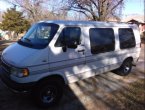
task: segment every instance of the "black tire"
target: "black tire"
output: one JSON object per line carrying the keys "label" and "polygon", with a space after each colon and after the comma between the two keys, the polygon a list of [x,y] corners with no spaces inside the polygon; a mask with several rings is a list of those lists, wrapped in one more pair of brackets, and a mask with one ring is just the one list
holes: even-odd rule
{"label": "black tire", "polygon": [[35,88],[32,93],[33,97],[35,100],[34,100],[38,106],[46,108],[47,107],[51,107],[57,104],[58,104],[58,103],[60,100],[63,94],[63,86],[62,82],[57,79],[58,80],[54,79],[48,79],[50,80],[40,82]]}
{"label": "black tire", "polygon": [[115,73],[121,76],[125,76],[129,74],[131,72],[132,68],[132,59],[127,59],[121,64],[123,65],[119,66],[121,67],[113,71]]}

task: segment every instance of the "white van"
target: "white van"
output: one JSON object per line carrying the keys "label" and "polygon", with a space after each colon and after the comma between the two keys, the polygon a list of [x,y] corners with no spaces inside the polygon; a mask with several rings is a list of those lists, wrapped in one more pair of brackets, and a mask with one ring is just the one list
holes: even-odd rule
{"label": "white van", "polygon": [[130,24],[124,23],[108,22],[104,22],[68,21],[42,21],[33,25],[25,35],[17,42],[6,48],[3,52],[1,58],[2,62],[1,77],[2,81],[9,87],[14,90],[21,91],[31,91],[38,104],[45,107],[53,105],[57,103],[61,97],[63,93],[63,85],[75,82],[85,78],[88,78],[98,74],[113,70],[120,75],[126,75],[130,73],[132,67],[138,60],[141,48],[140,43],[140,36],[139,31],[137,25]]}

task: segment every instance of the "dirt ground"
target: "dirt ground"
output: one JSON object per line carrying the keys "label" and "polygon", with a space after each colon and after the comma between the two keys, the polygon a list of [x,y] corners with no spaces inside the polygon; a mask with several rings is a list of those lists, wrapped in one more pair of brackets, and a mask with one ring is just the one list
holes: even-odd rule
{"label": "dirt ground", "polygon": [[[141,90],[142,94],[138,94],[141,98],[142,96],[142,101],[132,98],[133,96],[128,95],[124,94],[124,92],[128,92],[132,94],[136,93],[136,89],[137,87],[144,88],[144,82],[143,82],[145,77],[144,67],[144,55],[145,49],[143,44],[142,46],[142,50],[141,52],[139,61],[136,67],[133,67],[133,69],[130,75],[123,77],[117,75],[111,72],[109,72],[90,78],[71,84],[65,87],[64,95],[60,103],[56,107],[45,109],[46,110],[130,110],[136,110],[136,108],[128,108],[129,105],[125,104],[124,105],[124,100],[121,98],[125,98],[134,103],[130,103],[129,102],[130,106],[135,107],[130,104],[135,104],[138,110],[144,110],[145,108],[145,96]],[[12,93],[9,89],[4,86],[0,80],[0,110],[42,110],[42,109],[36,106],[33,102],[33,101],[29,95],[16,94]],[[139,81],[143,80],[140,84],[139,82],[138,85],[143,85],[143,87],[137,86],[133,86],[134,91],[130,90],[130,84],[133,84]],[[117,95],[120,94],[121,92],[121,95]]]}

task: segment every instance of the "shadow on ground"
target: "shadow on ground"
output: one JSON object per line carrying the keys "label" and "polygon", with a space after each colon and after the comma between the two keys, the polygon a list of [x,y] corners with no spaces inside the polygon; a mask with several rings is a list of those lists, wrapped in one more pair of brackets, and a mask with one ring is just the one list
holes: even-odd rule
{"label": "shadow on ground", "polygon": [[[58,106],[51,108],[45,109],[48,110],[107,110],[105,109],[114,110],[143,110],[145,109],[145,98],[144,93],[145,95],[144,87],[145,89],[144,79],[145,73],[143,67],[144,69],[144,63],[143,54],[142,56],[142,60],[139,61],[138,66],[133,68],[132,72],[129,76],[123,77],[114,74],[110,72],[106,73],[90,78],[71,84],[65,87],[64,95],[61,101]],[[37,107],[33,102],[33,101],[29,95],[15,94],[11,92],[3,85],[1,81],[0,82],[0,110],[41,110],[43,109]]]}
{"label": "shadow on ground", "polygon": [[[111,72],[102,74],[101,75],[86,79],[69,85],[65,87],[64,95],[60,103],[55,107],[47,109],[48,110],[103,110],[110,109],[108,110],[120,109],[124,109],[129,106],[135,105],[140,108],[137,110],[143,110],[145,103],[143,99],[138,99],[133,96],[137,94],[135,90],[137,89],[141,89],[137,87],[143,87],[143,84],[139,82],[138,85],[141,85],[139,86],[135,85],[131,90],[129,85],[131,82],[131,84],[139,80],[140,79],[144,79],[143,74],[144,76],[144,72],[140,71],[131,74],[130,76],[124,77],[119,76],[112,73]],[[15,94],[11,93],[0,81],[0,110],[12,110],[13,107],[13,110],[41,110],[41,108],[39,108],[34,104],[32,99],[31,99],[30,95]],[[143,96],[140,96],[144,98],[144,94],[139,94]],[[126,99],[125,101],[122,99]],[[142,77],[138,77],[141,76],[142,74]]]}

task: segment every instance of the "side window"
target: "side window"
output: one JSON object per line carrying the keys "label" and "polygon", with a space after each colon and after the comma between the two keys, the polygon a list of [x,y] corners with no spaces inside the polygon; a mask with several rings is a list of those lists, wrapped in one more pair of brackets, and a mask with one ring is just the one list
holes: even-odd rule
{"label": "side window", "polygon": [[102,53],[112,51],[115,49],[115,39],[114,32],[112,28],[90,28],[89,33],[90,37],[91,53],[94,54]]}
{"label": "side window", "polygon": [[63,46],[70,48],[76,48],[78,44],[79,45],[80,44],[80,40],[81,30],[79,27],[65,27],[62,31],[60,35],[55,44],[55,47],[65,47]]}
{"label": "side window", "polygon": [[135,47],[136,43],[135,45],[135,38],[133,32],[134,31],[130,28],[120,28],[119,31],[119,38],[120,44],[120,48],[123,49],[134,47]]}

